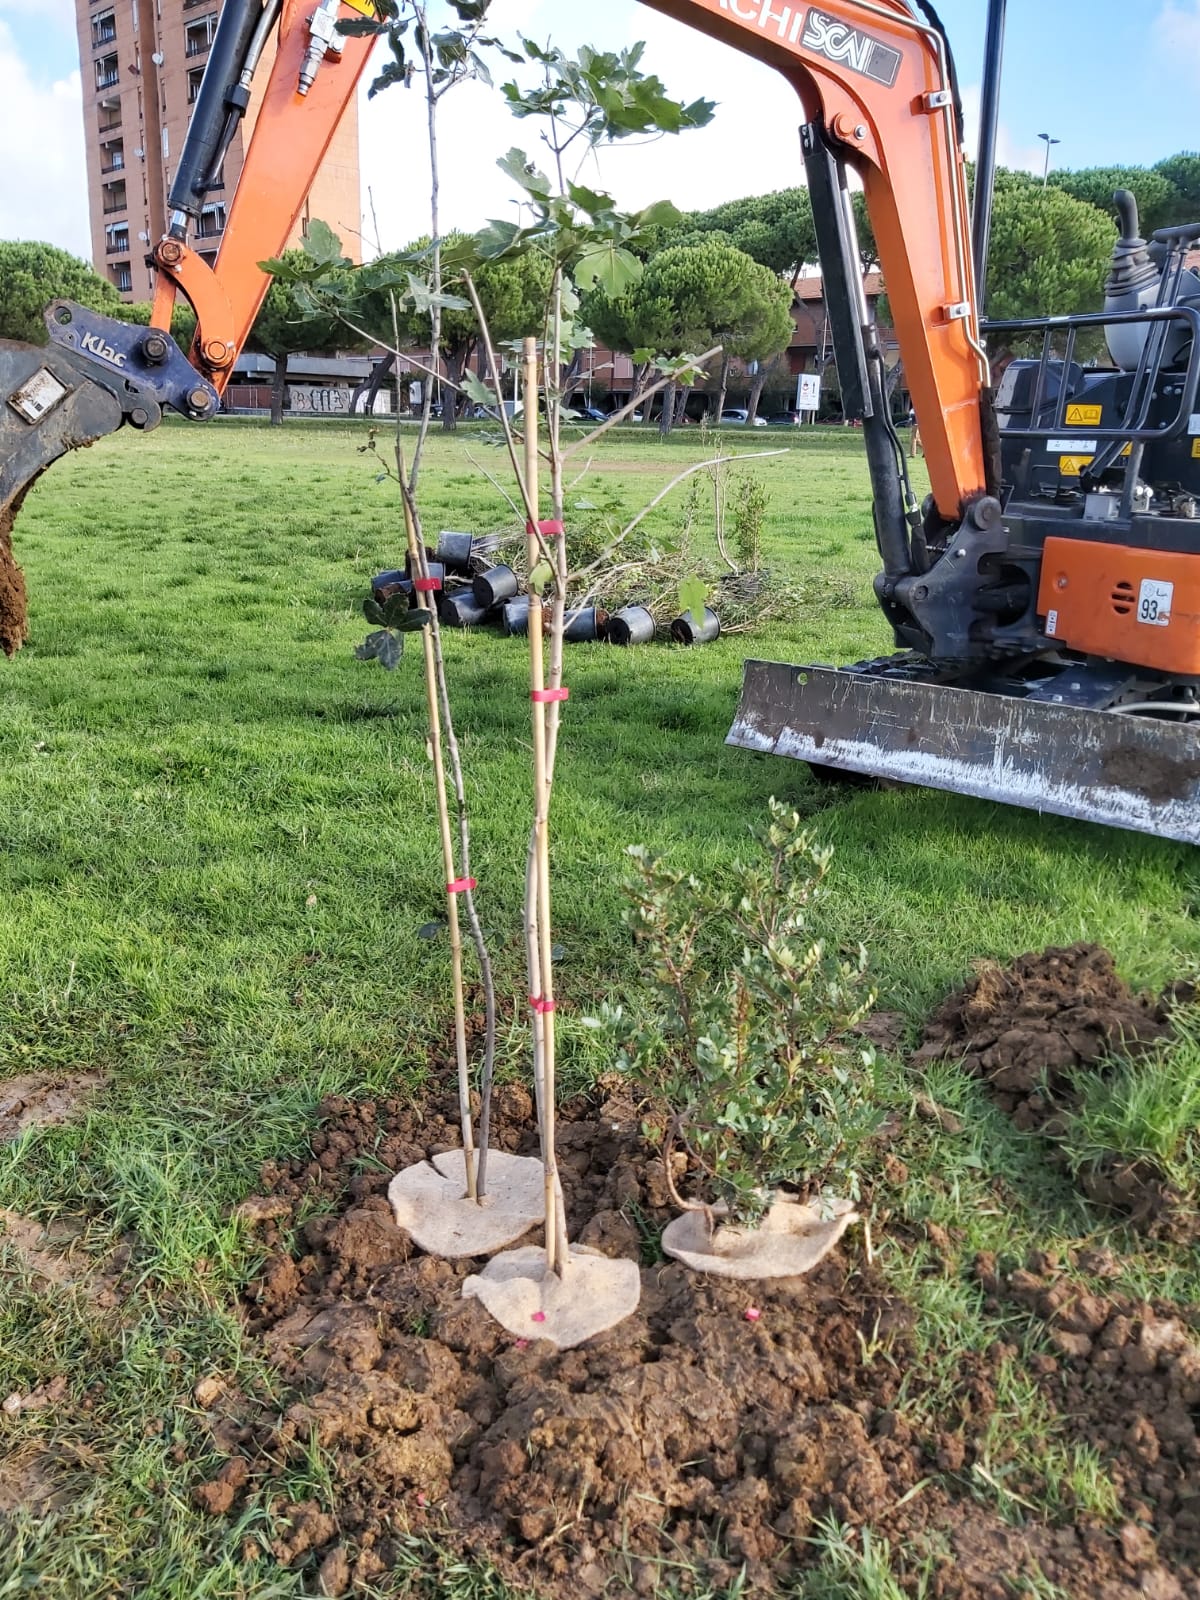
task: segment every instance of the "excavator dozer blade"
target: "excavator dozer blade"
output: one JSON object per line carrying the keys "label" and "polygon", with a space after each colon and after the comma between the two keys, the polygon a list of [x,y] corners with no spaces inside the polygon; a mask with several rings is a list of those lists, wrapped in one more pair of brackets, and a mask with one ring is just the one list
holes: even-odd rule
{"label": "excavator dozer blade", "polygon": [[1200,725],[1057,705],[1002,694],[881,677],[862,672],[747,660],[740,703],[727,743],[749,750],[791,757],[823,767],[947,791],[1155,835],[1167,839],[1200,845]]}
{"label": "excavator dozer blade", "polygon": [[115,431],[123,422],[123,406],[114,393],[91,380],[76,358],[63,350],[0,340],[0,648],[11,657],[25,641],[27,627],[24,577],[11,549],[13,524],[27,492],[46,467],[63,454]]}

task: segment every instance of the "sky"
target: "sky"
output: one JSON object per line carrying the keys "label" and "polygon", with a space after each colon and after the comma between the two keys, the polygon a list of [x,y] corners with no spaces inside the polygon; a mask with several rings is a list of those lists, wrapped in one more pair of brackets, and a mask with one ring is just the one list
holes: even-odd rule
{"label": "sky", "polygon": [[[1007,165],[1042,171],[1041,131],[1062,141],[1054,149],[1055,165],[1149,164],[1179,150],[1200,147],[1194,107],[1200,83],[1200,0],[1009,0],[1000,158]],[[586,42],[606,49],[646,40],[645,67],[661,75],[670,93],[687,101],[702,95],[719,103],[710,128],[632,148],[606,149],[581,178],[603,184],[628,208],[666,197],[685,210],[800,183],[799,105],[792,90],[767,69],[630,0],[495,0],[495,28],[570,47]],[[0,238],[40,238],[85,255],[89,252],[78,54],[72,0],[0,0]],[[428,202],[421,105],[417,92],[394,87],[368,102],[364,86],[361,127],[364,218],[325,218],[344,233],[363,226],[368,247],[398,248],[427,229]],[[514,143],[536,154],[531,124],[513,122],[494,94],[470,84],[446,101],[442,140],[445,225],[474,227],[487,217],[512,215],[513,188],[492,161]],[[971,141],[976,138],[985,0],[938,0],[957,57]]]}

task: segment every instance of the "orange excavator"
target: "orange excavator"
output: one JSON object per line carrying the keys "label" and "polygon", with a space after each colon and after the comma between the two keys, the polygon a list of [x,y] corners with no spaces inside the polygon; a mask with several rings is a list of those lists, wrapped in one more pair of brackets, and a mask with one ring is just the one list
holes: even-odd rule
{"label": "orange excavator", "polygon": [[[730,743],[805,760],[820,771],[924,785],[1199,844],[1200,834],[1200,277],[1186,265],[1200,225],[1140,238],[1133,196],[1115,198],[1122,223],[1102,312],[986,325],[979,316],[991,215],[1005,0],[989,0],[980,155],[970,202],[959,94],[950,42],[930,0],[644,0],[648,5],[775,68],[795,87],[805,116],[800,134],[844,408],[863,425],[881,567],[874,590],[896,640],[896,654],[839,668],[748,661]],[[167,408],[197,421],[212,416],[270,282],[257,263],[280,252],[366,63],[372,40],[339,34],[337,21],[374,8],[361,0],[226,0],[170,197],[169,230],[152,252],[159,279],[151,327],[137,329],[63,301],[47,309],[48,347],[0,344],[0,539],[30,484],[57,456],[127,425],[151,429]],[[926,450],[932,493],[918,505],[890,411],[883,354],[862,290],[849,192],[852,173],[864,188],[904,367]],[[210,268],[186,242],[248,100],[255,69],[273,32],[278,48],[216,263]],[[186,356],[167,332],[178,293],[195,309],[197,332]],[[993,388],[987,336],[1035,353],[1010,362]]]}

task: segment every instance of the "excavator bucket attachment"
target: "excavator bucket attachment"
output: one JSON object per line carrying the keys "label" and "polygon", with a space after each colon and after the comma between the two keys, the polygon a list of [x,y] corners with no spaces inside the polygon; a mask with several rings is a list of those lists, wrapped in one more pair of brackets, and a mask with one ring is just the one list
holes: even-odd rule
{"label": "excavator bucket attachment", "polygon": [[[10,657],[23,645],[27,632],[25,582],[12,550],[13,522],[29,489],[48,466],[69,451],[94,443],[129,422],[138,429],[154,428],[161,419],[161,407],[153,387],[148,387],[136,359],[105,340],[143,340],[144,330],[118,323],[64,302],[56,302],[46,317],[52,343],[42,346],[0,340],[0,648]],[[173,377],[184,359],[166,335],[156,335],[163,347],[164,372]],[[201,384],[189,366],[185,368],[193,384]],[[205,400],[215,410],[215,391]]]}
{"label": "excavator bucket attachment", "polygon": [[753,660],[746,662],[741,699],[727,742],[740,748],[792,757],[820,767],[939,789],[1200,845],[1200,725],[1061,705],[1016,696],[821,667],[799,667]]}

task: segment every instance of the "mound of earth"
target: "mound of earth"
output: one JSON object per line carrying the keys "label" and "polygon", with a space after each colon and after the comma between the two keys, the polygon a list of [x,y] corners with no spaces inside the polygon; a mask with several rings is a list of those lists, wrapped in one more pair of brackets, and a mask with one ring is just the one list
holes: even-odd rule
{"label": "mound of earth", "polygon": [[[934,1060],[961,1058],[966,1069],[984,1079],[999,1108],[1012,1116],[1016,1127],[1058,1139],[1077,1100],[1080,1074],[1105,1071],[1115,1054],[1131,1055],[1171,1034],[1171,1009],[1193,997],[1180,988],[1160,997],[1136,993],[1119,977],[1111,953],[1097,945],[1082,943],[1023,955],[1009,965],[981,964],[974,978],[933,1013],[912,1063],[917,1067]],[[1200,1222],[1193,1207],[1171,1189],[1151,1165],[1113,1160],[1108,1166],[1079,1174],[1078,1181],[1093,1200],[1125,1212],[1151,1236],[1172,1236],[1184,1242],[1200,1236]]]}
{"label": "mound of earth", "polygon": [[968,1070],[987,1078],[1003,1108],[1016,1114],[1022,1126],[1036,1126],[1039,1111],[1027,1107],[1046,1085],[1053,1092],[1070,1092],[1072,1076],[1081,1068],[1092,1068],[1118,1051],[1164,1038],[1171,1031],[1165,1003],[1133,992],[1118,975],[1112,955],[1101,947],[1084,943],[1022,955],[1006,967],[990,962],[980,965],[975,977],[941,1006],[930,1019],[913,1064],[960,1056]]}
{"label": "mound of earth", "polygon": [[[1079,1443],[1095,1446],[1108,1456],[1113,1479],[1144,1541],[1155,1531],[1159,1553],[1195,1572],[1200,1568],[1200,1307],[1187,1311],[1166,1303],[1138,1303],[1125,1296],[1101,1293],[1045,1258],[1031,1262],[1032,1268],[999,1275],[993,1258],[985,1256],[976,1260],[976,1274],[986,1291],[997,1298],[1017,1301],[1046,1321],[1057,1356],[1041,1359],[1035,1366],[1041,1386]],[[1093,1278],[1113,1275],[1117,1266],[1107,1251],[1084,1251],[1077,1265]]]}
{"label": "mound of earth", "polygon": [[[1087,1525],[1010,1529],[971,1497],[970,1462],[997,1446],[977,1443],[997,1405],[989,1370],[1005,1351],[963,1355],[953,1411],[925,1434],[910,1419],[933,1367],[913,1349],[911,1311],[845,1245],[807,1278],[750,1286],[702,1277],[654,1258],[657,1232],[670,1216],[662,1161],[641,1135],[641,1112],[622,1083],[610,1083],[596,1099],[568,1104],[561,1119],[560,1162],[573,1237],[642,1262],[643,1299],[637,1314],[612,1332],[570,1352],[507,1334],[459,1290],[474,1265],[424,1257],[395,1225],[384,1193],[391,1171],[456,1143],[453,1105],[328,1100],[308,1158],[266,1165],[262,1192],[242,1208],[272,1252],[245,1297],[248,1323],[295,1396],[279,1413],[260,1414],[225,1432],[227,1459],[194,1496],[212,1514],[238,1513],[250,1494],[272,1500],[286,1528],[272,1548],[280,1563],[308,1570],[319,1593],[336,1594],[381,1581],[404,1557],[413,1534],[494,1565],[515,1584],[566,1600],[606,1592],[653,1595],[689,1579],[723,1590],[746,1568],[746,1593],[775,1593],[817,1556],[809,1541],[823,1517],[891,1539],[913,1564],[929,1559],[933,1596],[1003,1600],[1020,1574],[1108,1600],[1147,1595],[1200,1600],[1200,1583],[1183,1589],[1149,1547]],[[334,1500],[280,1503],[280,1474],[305,1462],[314,1436],[333,1462]],[[525,1153],[535,1146],[528,1096],[509,1087],[498,1094],[497,1145]],[[312,1217],[323,1196],[333,1211]]]}

